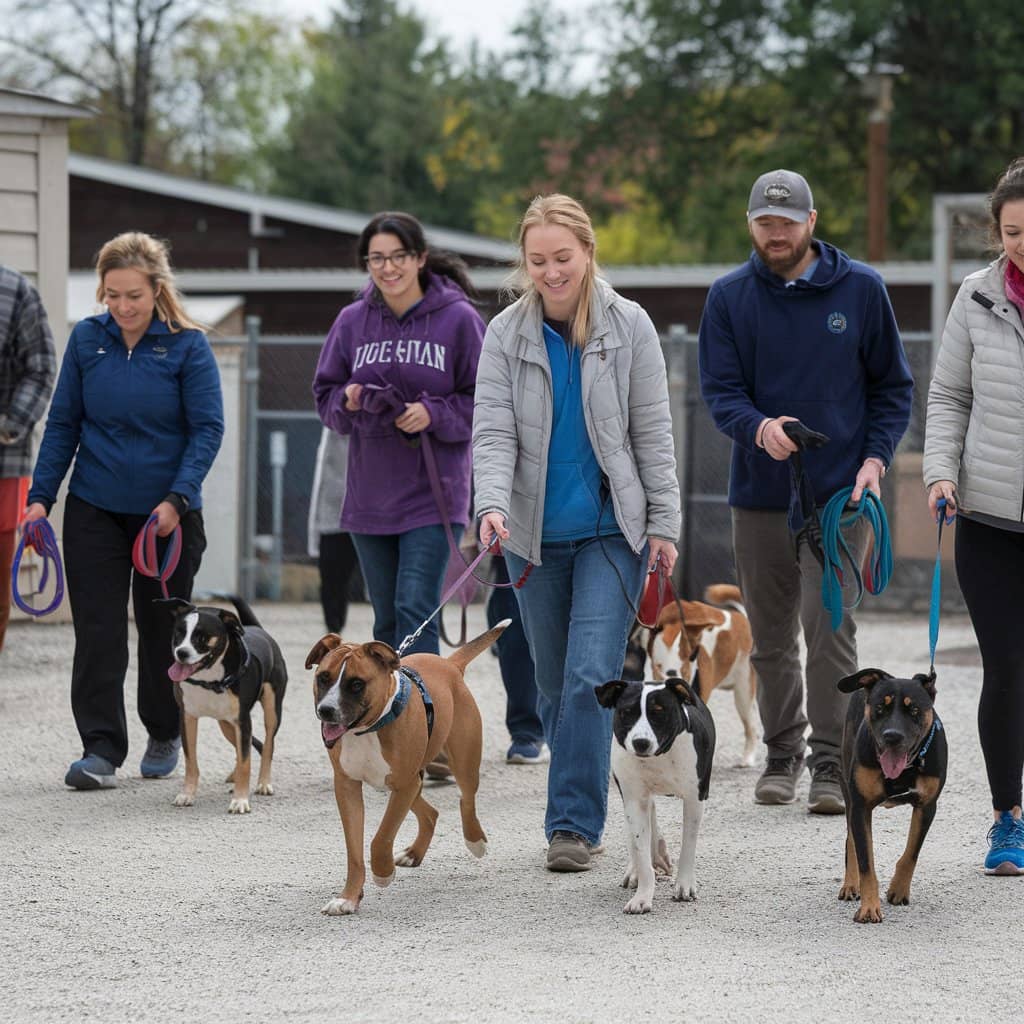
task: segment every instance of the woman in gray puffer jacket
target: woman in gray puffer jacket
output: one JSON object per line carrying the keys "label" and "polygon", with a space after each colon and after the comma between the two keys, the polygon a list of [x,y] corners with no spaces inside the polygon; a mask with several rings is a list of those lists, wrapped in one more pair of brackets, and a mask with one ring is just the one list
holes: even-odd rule
{"label": "woman in gray puffer jacket", "polygon": [[990,199],[991,227],[1003,253],[987,268],[965,278],[947,320],[929,394],[923,471],[931,513],[939,517],[938,500],[945,499],[947,515],[957,514],[955,558],[958,579],[973,623],[983,661],[983,684],[978,713],[979,732],[991,790],[995,821],[989,832],[985,872],[998,875],[1024,875],[1024,822],[1021,817],[1022,779],[1024,772],[1024,633],[1019,626],[1020,609],[1024,606],[1024,158],[1017,158],[1000,178]]}

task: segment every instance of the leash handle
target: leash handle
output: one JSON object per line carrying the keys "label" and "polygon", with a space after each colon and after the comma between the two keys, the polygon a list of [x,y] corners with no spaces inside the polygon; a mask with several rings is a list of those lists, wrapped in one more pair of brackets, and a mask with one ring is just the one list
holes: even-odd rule
{"label": "leash handle", "polygon": [[157,532],[158,516],[153,512],[137,535],[132,547],[132,559],[135,570],[145,576],[159,581],[164,599],[169,597],[167,582],[176,570],[179,563],[182,547],[182,535],[180,525],[176,526],[170,536],[162,561],[157,558]]}
{"label": "leash handle", "polygon": [[[51,613],[57,609],[63,600],[65,585],[64,572],[59,548],[54,530],[48,519],[42,518],[23,524],[21,537],[17,546],[11,570],[11,586],[12,598],[19,609],[34,617],[40,617]],[[56,582],[54,595],[49,604],[39,609],[33,607],[24,600],[19,592],[18,583],[21,562],[26,547],[31,547],[43,560],[42,573],[37,594],[42,594],[49,579],[50,564],[53,563]]]}

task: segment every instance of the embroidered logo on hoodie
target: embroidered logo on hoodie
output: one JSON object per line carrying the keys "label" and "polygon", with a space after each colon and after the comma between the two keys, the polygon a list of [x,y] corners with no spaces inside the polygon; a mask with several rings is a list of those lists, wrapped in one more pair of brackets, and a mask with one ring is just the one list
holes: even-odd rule
{"label": "embroidered logo on hoodie", "polygon": [[847,328],[847,318],[840,312],[831,312],[827,318],[827,326],[829,331],[834,334],[842,334]]}

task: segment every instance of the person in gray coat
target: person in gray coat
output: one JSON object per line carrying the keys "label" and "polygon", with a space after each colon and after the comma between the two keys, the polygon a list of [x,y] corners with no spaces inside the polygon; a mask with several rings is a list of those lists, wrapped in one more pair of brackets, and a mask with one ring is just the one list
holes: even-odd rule
{"label": "person in gray coat", "polygon": [[536,673],[540,713],[550,750],[545,834],[548,840],[547,867],[554,872],[587,870],[605,825],[613,716],[596,701],[594,686],[619,677],[645,574],[658,565],[668,574],[674,566],[681,519],[665,366],[657,333],[648,315],[598,277],[595,234],[583,206],[565,195],[537,196],[526,212],[519,229],[521,297],[489,323],[476,380],[473,437],[473,465],[481,543],[487,547],[498,537],[516,592]]}
{"label": "person in gray coat", "polygon": [[1021,810],[1024,767],[1024,634],[1019,625],[1020,608],[1024,607],[1024,402],[1020,396],[1024,381],[1024,159],[1014,160],[998,181],[990,198],[991,230],[1001,255],[988,267],[966,277],[955,299],[946,323],[929,392],[923,470],[929,507],[937,521],[944,498],[946,516],[956,515],[955,564],[959,581],[983,659],[983,681],[977,721],[992,798],[994,822],[989,831],[984,871],[997,875],[1024,875],[1024,823]]}

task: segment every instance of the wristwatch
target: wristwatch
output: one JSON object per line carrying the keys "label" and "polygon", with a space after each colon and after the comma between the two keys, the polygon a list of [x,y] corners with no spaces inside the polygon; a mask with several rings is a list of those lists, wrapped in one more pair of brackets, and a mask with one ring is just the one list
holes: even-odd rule
{"label": "wristwatch", "polygon": [[184,517],[190,507],[190,501],[186,496],[178,492],[170,492],[163,500],[173,505],[180,518]]}

